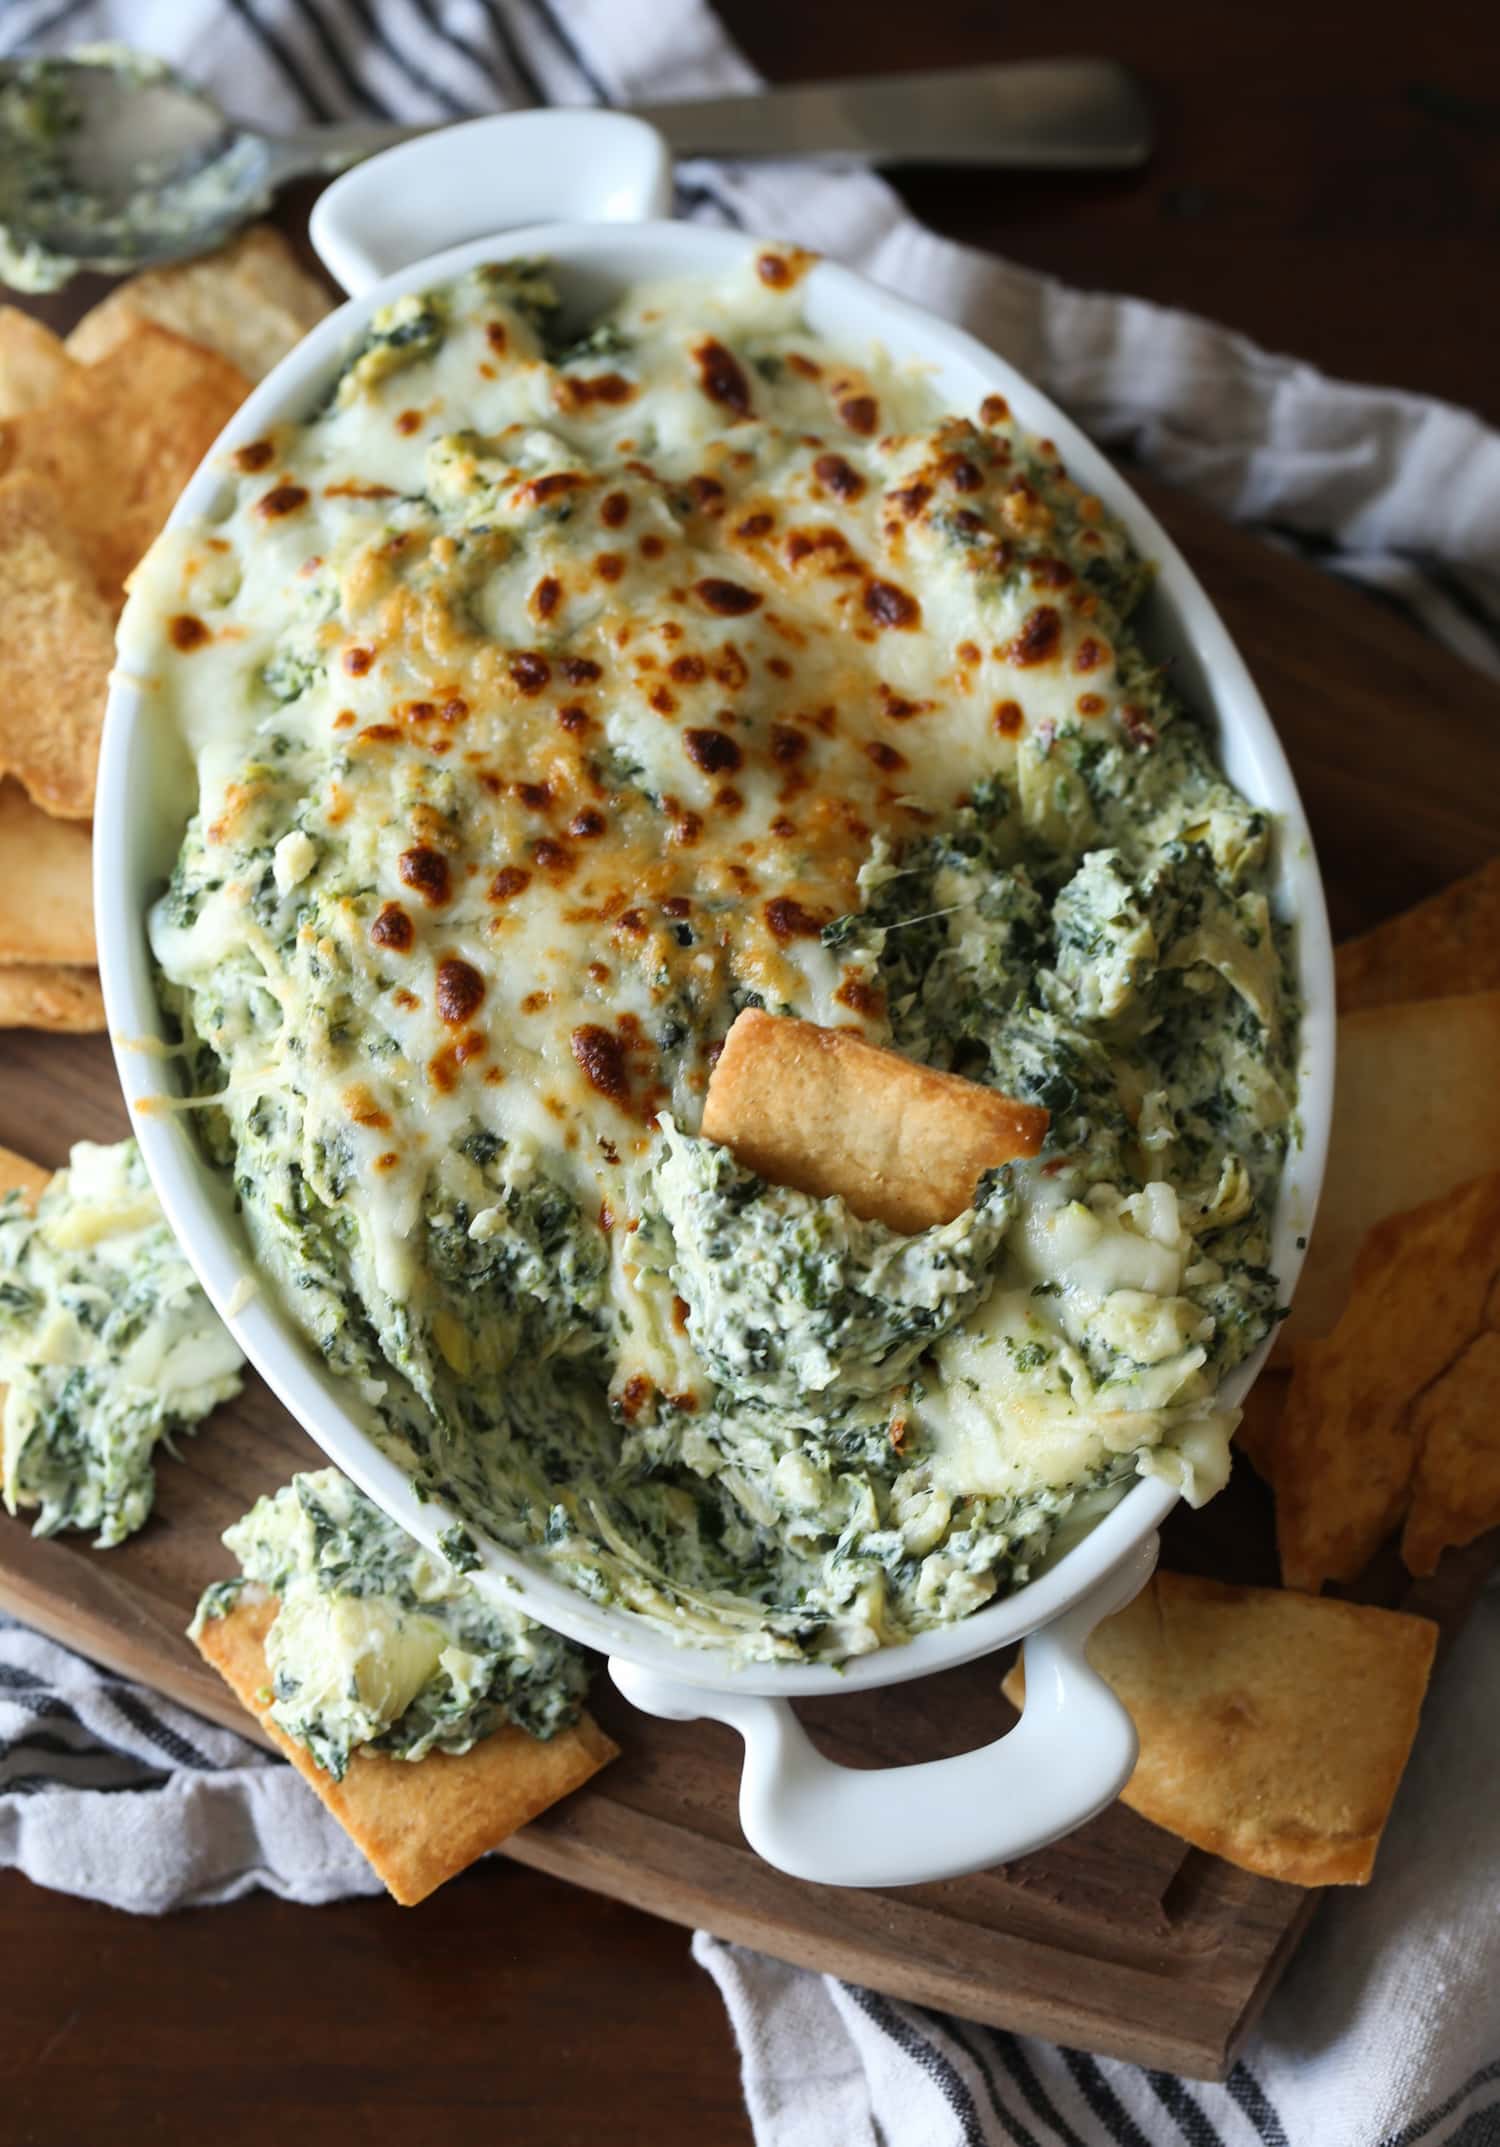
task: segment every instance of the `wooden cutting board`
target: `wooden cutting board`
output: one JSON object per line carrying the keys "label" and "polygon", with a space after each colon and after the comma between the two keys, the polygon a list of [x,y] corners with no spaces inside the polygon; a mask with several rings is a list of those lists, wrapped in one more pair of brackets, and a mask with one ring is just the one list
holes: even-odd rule
{"label": "wooden cutting board", "polygon": [[[1199,2076],[1221,2077],[1312,1915],[1317,1896],[1246,1875],[1179,1842],[1118,1806],[1069,1839],[1012,1866],[937,1885],[882,1893],[816,1888],[771,1871],[745,1848],[735,1819],[739,1742],[718,1724],[669,1724],[632,1714],[601,1678],[595,1710],[620,1741],[623,1756],[589,1787],[515,1838],[508,1854],[640,1907],[899,1996],[1079,2047]],[[1154,501],[1204,578],[1264,689],[1302,786],[1329,883],[1336,933],[1354,932],[1413,901],[1500,850],[1500,692],[1426,642],[1391,611],[1173,496]],[[157,1514],[139,1537],[111,1553],[31,1537],[22,1522],[0,1519],[0,1605],[112,1668],[139,1678],[214,1719],[254,1731],[182,1635],[202,1585],[232,1568],[217,1536],[259,1495],[320,1457],[253,1378],[243,1397],[159,1470]],[[916,1684],[808,1705],[799,1710],[825,1750],[850,1765],[895,1764],[961,1750],[991,1739],[1011,1716],[999,1691],[1002,1657]],[[75,1138],[115,1139],[127,1128],[105,1041],[0,1032],[0,1142],[55,1166]],[[1243,1463],[1228,1491],[1201,1515],[1178,1514],[1168,1526],[1164,1563],[1248,1582],[1276,1579],[1269,1500]],[[1414,1588],[1384,1563],[1366,1577],[1369,1598],[1425,1610],[1453,1630],[1500,1549],[1489,1540],[1448,1559],[1434,1580]]]}

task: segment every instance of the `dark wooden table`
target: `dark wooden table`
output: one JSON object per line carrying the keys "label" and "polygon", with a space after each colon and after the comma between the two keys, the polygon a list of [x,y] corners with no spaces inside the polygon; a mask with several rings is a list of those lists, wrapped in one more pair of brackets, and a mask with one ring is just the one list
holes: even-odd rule
{"label": "dark wooden table", "polygon": [[[330,2141],[397,2138],[409,2147],[495,2132],[541,2147],[610,2141],[677,2147],[733,2147],[749,2138],[727,2023],[680,1930],[506,1862],[479,1868],[417,1912],[374,1900],[303,1911],[259,1894],[229,1908],[141,1921],[0,1877],[0,2147],[211,2138],[222,2147],[278,2135]],[[761,68],[776,79],[1069,51],[1113,52],[1141,72],[1157,101],[1161,149],[1150,170],[1124,178],[1052,179],[922,172],[903,182],[915,209],[939,228],[1070,280],[1193,307],[1333,370],[1450,397],[1500,419],[1493,266],[1500,227],[1500,33],[1461,0],[1431,0],[1382,32],[1379,11],[1337,0],[1324,7],[1207,10],[1175,0],[1132,11],[1090,0],[1027,17],[986,0],[724,0],[723,13]]]}

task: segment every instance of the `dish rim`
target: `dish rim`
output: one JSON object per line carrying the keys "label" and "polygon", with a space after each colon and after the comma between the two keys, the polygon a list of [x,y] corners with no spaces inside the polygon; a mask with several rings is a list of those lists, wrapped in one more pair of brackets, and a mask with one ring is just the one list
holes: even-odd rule
{"label": "dish rim", "polygon": [[[146,908],[163,879],[145,855],[169,776],[147,687],[118,663],[111,679],[102,740],[95,831],[95,896],[101,980],[116,1064],[147,1169],[186,1257],[251,1364],[324,1454],[429,1548],[448,1524],[475,1525],[441,1501],[418,1502],[407,1477],[360,1425],[270,1287],[245,1298],[256,1271],[222,1173],[199,1152],[170,1078],[146,937]],[[1334,1040],[1332,950],[1321,878],[1299,793],[1268,711],[1222,619],[1170,536],[1109,461],[1045,395],[976,337],[836,262],[817,259],[801,284],[816,333],[853,318],[896,354],[969,379],[973,406],[983,394],[1003,394],[1026,432],[1054,441],[1071,474],[1104,500],[1155,568],[1151,627],[1190,678],[1183,697],[1217,727],[1219,759],[1253,767],[1255,784],[1230,774],[1277,819],[1277,906],[1296,915],[1295,965],[1302,1004],[1297,1112],[1301,1135],[1278,1192],[1272,1258],[1288,1303],[1315,1217],[1331,1120]],[[739,1662],[729,1649],[676,1640],[641,1612],[597,1606],[523,1557],[482,1540],[478,1582],[505,1589],[504,1600],[575,1639],[691,1686],[798,1698],[905,1682],[971,1661],[1025,1636],[1069,1608],[1155,1530],[1180,1494],[1161,1479],[1141,1478],[1087,1534],[1021,1587],[961,1620],[839,1664]],[[489,260],[546,252],[562,272],[620,291],[653,276],[724,271],[776,241],[673,221],[601,226],[569,222],[505,231],[437,251],[383,279],[321,321],[253,391],[222,432],[179,498],[166,527],[207,516],[221,491],[220,458],[277,422],[304,417],[353,335],[390,299]],[[1226,1407],[1242,1398],[1268,1355],[1275,1330],[1218,1390]]]}

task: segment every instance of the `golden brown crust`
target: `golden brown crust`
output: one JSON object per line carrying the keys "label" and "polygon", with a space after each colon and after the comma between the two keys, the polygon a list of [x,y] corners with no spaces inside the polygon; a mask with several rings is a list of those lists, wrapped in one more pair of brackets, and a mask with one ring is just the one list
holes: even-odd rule
{"label": "golden brown crust", "polygon": [[1500,991],[1500,857],[1427,900],[1335,950],[1339,1013],[1476,991]]}
{"label": "golden brown crust", "polygon": [[95,587],[90,562],[69,528],[62,502],[42,476],[19,470],[0,480],[0,586],[4,587],[6,612],[0,644],[0,775],[14,775],[44,811],[70,819],[87,819],[92,812],[99,739],[114,643],[112,614]]}
{"label": "golden brown crust", "polygon": [[208,256],[166,268],[148,270],[121,283],[77,323],[67,339],[66,354],[85,365],[95,365],[112,353],[144,321],[153,321],[223,356],[251,381],[261,379],[334,304],[321,285],[301,268],[287,239],[272,227],[259,224]]}
{"label": "golden brown crust", "polygon": [[909,1233],[950,1221],[972,1203],[978,1178],[990,1167],[1040,1150],[1048,1121],[1046,1112],[870,1044],[856,1034],[748,1009],[732,1025],[706,1093],[702,1134],[729,1147],[744,1166],[770,1181],[821,1197],[840,1195],[855,1214]]}
{"label": "golden brown crust", "polygon": [[0,470],[30,472],[47,486],[88,561],[99,593],[111,610],[118,608],[126,578],[158,532],[187,480],[249,389],[248,380],[225,359],[153,322],[136,322],[128,336],[97,364],[80,368],[51,401],[0,423]]}
{"label": "golden brown crust", "polygon": [[1500,1334],[1492,1325],[1481,1332],[1414,1404],[1411,1425],[1418,1452],[1401,1549],[1402,1560],[1413,1575],[1431,1574],[1445,1549],[1464,1546],[1500,1523]]}
{"label": "golden brown crust", "polygon": [[588,1716],[544,1742],[509,1724],[461,1755],[436,1752],[417,1763],[366,1751],[355,1752],[342,1782],[337,1782],[272,1719],[264,1641],[278,1608],[275,1597],[247,1590],[224,1617],[206,1619],[195,1637],[200,1652],[310,1785],[368,1860],[397,1902],[412,1906],[586,1781],[619,1750]]}
{"label": "golden brown crust", "polygon": [[1293,1588],[1318,1589],[1326,1580],[1353,1581],[1407,1510],[1423,1432],[1414,1405],[1418,1396],[1453,1365],[1486,1323],[1486,1303],[1500,1263],[1500,1171],[1379,1224],[1361,1249],[1348,1306],[1331,1335],[1296,1349],[1286,1409],[1277,1431],[1272,1468],[1283,1579]]}
{"label": "golden brown crust", "polygon": [[[1197,1847],[1253,1872],[1304,1886],[1366,1883],[1414,1738],[1438,1633],[1431,1621],[1369,1606],[1158,1571],[1137,1601],[1099,1627],[1088,1646],[1089,1659],[1128,1708],[1140,1736],[1140,1756],[1121,1801]],[[1019,1705],[1025,1693],[1018,1666],[1005,1680],[1006,1693]]]}
{"label": "golden brown crust", "polygon": [[47,400],[67,383],[75,368],[63,343],[48,327],[11,305],[0,306],[0,419],[8,418]]}
{"label": "golden brown crust", "polygon": [[97,974],[93,969],[49,964],[12,963],[0,965],[0,1028],[27,1028],[67,1033],[90,1033],[102,1031],[107,1027],[104,1004]]}
{"label": "golden brown crust", "polygon": [[92,850],[89,826],[49,815],[39,808],[15,779],[0,779],[0,965],[16,962],[90,966],[96,959],[91,882]]}
{"label": "golden brown crust", "polygon": [[1500,1168],[1500,1125],[1496,1070],[1500,1065],[1500,990],[1369,1009],[1340,1018],[1333,1129],[1327,1169],[1307,1261],[1279,1340],[1278,1353],[1331,1331],[1348,1301],[1355,1260],[1370,1230],[1385,1218],[1414,1208],[1482,1173]]}

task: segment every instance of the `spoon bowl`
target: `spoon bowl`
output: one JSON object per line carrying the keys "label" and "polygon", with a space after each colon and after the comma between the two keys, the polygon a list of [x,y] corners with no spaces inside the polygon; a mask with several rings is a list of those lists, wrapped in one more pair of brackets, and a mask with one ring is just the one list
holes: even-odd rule
{"label": "spoon bowl", "polygon": [[210,248],[267,205],[277,180],[273,142],[236,126],[209,97],[159,61],[111,47],[98,47],[64,58],[25,58],[0,65],[0,269],[23,288],[56,289],[77,268],[116,270],[174,259]]}

